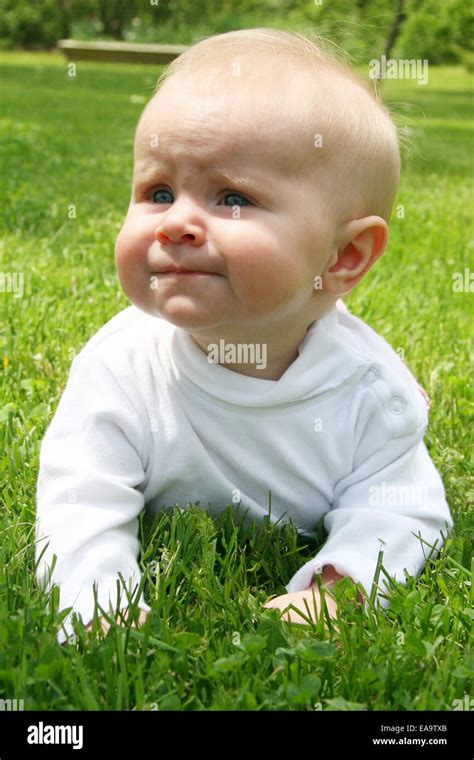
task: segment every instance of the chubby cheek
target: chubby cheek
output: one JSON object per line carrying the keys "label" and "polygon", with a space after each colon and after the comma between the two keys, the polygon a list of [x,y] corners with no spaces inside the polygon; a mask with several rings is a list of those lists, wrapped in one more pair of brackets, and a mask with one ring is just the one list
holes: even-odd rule
{"label": "chubby cheek", "polygon": [[233,290],[241,304],[254,313],[269,313],[304,300],[304,290],[311,291],[313,286],[311,276],[306,274],[303,262],[291,241],[271,236],[242,234],[234,247],[230,248],[227,260],[228,275]]}
{"label": "chubby cheek", "polygon": [[143,290],[144,278],[146,275],[146,263],[147,247],[146,242],[133,223],[126,221],[118,234],[115,245],[115,260],[118,276],[122,287],[125,293],[131,300],[136,301],[143,297]]}

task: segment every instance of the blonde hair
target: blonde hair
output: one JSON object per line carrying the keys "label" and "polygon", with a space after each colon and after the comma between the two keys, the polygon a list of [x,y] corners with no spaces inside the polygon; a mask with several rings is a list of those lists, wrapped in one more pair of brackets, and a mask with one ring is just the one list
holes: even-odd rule
{"label": "blonde hair", "polygon": [[[323,155],[340,174],[338,178],[342,190],[350,193],[350,206],[355,217],[376,213],[388,221],[396,194],[400,173],[400,155],[398,131],[388,109],[382,102],[376,89],[371,89],[353,70],[338,48],[316,34],[311,37],[296,32],[270,28],[259,27],[213,35],[194,44],[168,65],[157,81],[155,95],[173,77],[195,75],[214,71],[222,82],[230,73],[229,61],[244,68],[246,76],[261,80],[276,68],[294,74],[305,72],[314,77],[314,91],[308,93],[307,101],[302,103],[298,114],[287,114],[292,123],[305,123],[313,134],[315,122],[325,124],[322,137],[326,144],[326,151],[314,154],[316,161]],[[260,61],[260,67],[255,67],[256,55]]]}

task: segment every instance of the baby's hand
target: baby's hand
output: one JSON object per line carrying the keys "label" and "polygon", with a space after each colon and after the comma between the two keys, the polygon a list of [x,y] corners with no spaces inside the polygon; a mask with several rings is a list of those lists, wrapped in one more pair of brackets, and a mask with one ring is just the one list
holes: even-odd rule
{"label": "baby's hand", "polygon": [[[318,580],[314,578],[309,588],[303,590],[282,595],[267,602],[263,607],[280,609],[283,613],[289,605],[293,605],[305,615],[305,618],[294,610],[287,610],[286,616],[282,616],[284,620],[294,622],[301,624],[308,624],[308,617],[315,623],[320,616],[321,610],[321,599],[319,589],[319,582],[325,587],[330,586],[345,577],[331,565],[327,565],[322,569],[322,573]],[[325,592],[325,601],[329,616],[332,618],[337,618],[337,605],[334,599]],[[359,600],[363,603],[363,598],[359,591]],[[309,613],[306,607],[306,603],[309,609]]]}
{"label": "baby's hand", "polygon": [[[142,625],[146,620],[148,613],[145,609],[140,609],[139,617],[137,623],[133,622],[133,626]],[[110,628],[110,624],[105,617],[101,617],[100,620],[101,627],[104,633],[107,634]],[[126,621],[127,620],[130,612],[129,608],[125,608],[121,610],[121,614],[116,616],[116,622],[122,622],[122,614]],[[93,621],[90,621],[86,626],[86,630],[91,630],[93,625]]]}
{"label": "baby's hand", "polygon": [[[317,622],[321,612],[321,599],[319,591],[315,584],[307,589],[301,591],[284,594],[274,598],[263,605],[267,608],[275,608],[282,611],[282,619],[291,622],[308,625],[308,617],[313,622]],[[325,601],[330,618],[337,618],[337,603],[327,594],[325,594]],[[295,610],[292,609],[286,610],[291,604],[303,613],[304,617]],[[285,616],[283,613],[287,610]]]}

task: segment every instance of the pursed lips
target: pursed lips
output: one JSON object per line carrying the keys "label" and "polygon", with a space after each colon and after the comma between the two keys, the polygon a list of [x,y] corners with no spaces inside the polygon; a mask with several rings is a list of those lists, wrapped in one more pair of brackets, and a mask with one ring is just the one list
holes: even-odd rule
{"label": "pursed lips", "polygon": [[156,273],[160,276],[166,275],[177,276],[189,276],[191,275],[212,276],[214,273],[197,270],[167,270]]}
{"label": "pursed lips", "polygon": [[189,276],[192,275],[205,275],[210,276],[218,273],[211,272],[207,270],[192,269],[188,268],[183,268],[170,265],[161,269],[156,271],[154,274],[161,275]]}

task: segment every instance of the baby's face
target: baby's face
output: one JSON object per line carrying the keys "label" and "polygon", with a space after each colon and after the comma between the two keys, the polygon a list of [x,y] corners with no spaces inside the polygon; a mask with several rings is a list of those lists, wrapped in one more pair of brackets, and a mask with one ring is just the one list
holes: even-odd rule
{"label": "baby's face", "polygon": [[[132,195],[128,212],[116,243],[116,262],[120,281],[127,296],[137,307],[192,332],[230,328],[288,327],[290,320],[308,324],[317,317],[318,292],[314,290],[314,277],[321,275],[336,247],[336,201],[338,190],[329,171],[308,165],[314,160],[314,129],[302,133],[292,128],[287,115],[297,113],[301,95],[283,84],[273,97],[249,84],[236,83],[231,90],[214,81],[208,86],[189,77],[171,78],[154,97],[142,116],[137,130]],[[183,274],[169,271],[178,268],[189,271]]]}

